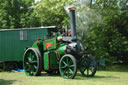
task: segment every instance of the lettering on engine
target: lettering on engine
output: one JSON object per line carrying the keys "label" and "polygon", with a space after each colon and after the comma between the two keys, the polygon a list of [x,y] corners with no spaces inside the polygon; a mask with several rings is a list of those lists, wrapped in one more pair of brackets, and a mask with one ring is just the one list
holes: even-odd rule
{"label": "lettering on engine", "polygon": [[53,44],[51,43],[47,43],[49,44],[46,44],[47,49],[48,47],[52,47]]}

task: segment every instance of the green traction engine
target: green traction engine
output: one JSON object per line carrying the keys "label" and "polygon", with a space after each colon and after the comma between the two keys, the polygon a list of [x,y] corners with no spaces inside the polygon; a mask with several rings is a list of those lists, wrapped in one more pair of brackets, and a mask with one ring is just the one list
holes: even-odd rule
{"label": "green traction engine", "polygon": [[65,78],[70,78],[72,79],[76,77],[77,71],[81,71],[79,72],[83,75],[81,76],[86,76],[90,77],[95,75],[96,71],[96,62],[94,57],[90,55],[86,54],[85,53],[85,48],[82,43],[83,42],[78,42],[78,40],[82,39],[76,35],[76,30],[75,13],[75,8],[73,7],[68,9],[70,10],[70,11],[71,29],[71,36],[57,36],[53,38],[46,40],[37,39],[32,46],[32,47],[27,48],[24,54],[23,64],[26,75],[31,76],[36,76],[40,75],[42,71],[44,71],[48,73],[53,73],[59,72],[62,77]]}

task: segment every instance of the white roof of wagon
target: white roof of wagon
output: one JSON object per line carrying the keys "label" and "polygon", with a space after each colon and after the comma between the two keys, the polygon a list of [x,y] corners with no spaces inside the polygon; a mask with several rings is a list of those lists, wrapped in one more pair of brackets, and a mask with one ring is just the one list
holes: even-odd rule
{"label": "white roof of wagon", "polygon": [[56,28],[56,26],[42,26],[40,27],[36,27],[26,28],[22,28],[10,29],[0,29],[0,31],[10,31],[21,30],[25,30],[38,29],[46,29],[44,28],[49,29],[53,28],[52,29]]}

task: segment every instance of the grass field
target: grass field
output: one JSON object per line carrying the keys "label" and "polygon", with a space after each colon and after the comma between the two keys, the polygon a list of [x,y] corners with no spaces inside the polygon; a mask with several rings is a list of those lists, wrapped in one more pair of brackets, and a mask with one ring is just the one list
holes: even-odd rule
{"label": "grass field", "polygon": [[97,71],[96,75],[94,76],[96,77],[90,78],[82,77],[80,73],[78,71],[77,77],[76,75],[75,79],[64,79],[58,75],[49,75],[45,73],[42,73],[42,76],[36,77],[29,77],[24,74],[24,72],[13,72],[15,73],[11,72],[10,73],[8,72],[0,72],[0,85],[128,85],[128,66],[122,66],[118,67],[119,66],[111,68],[111,70],[103,71]]}

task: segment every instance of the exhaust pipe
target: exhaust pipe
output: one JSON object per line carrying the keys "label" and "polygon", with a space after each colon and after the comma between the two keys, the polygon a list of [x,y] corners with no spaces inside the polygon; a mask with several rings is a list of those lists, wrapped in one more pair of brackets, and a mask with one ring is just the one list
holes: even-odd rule
{"label": "exhaust pipe", "polygon": [[76,28],[76,24],[75,13],[75,9],[77,8],[73,7],[71,8],[69,8],[70,14],[70,19],[71,27],[71,31],[72,41],[76,41],[77,39]]}

